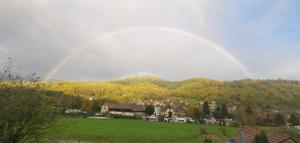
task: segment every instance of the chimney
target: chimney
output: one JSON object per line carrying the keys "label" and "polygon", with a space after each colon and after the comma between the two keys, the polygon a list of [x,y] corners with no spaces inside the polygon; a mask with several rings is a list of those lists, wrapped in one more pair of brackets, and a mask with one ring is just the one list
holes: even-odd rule
{"label": "chimney", "polygon": [[240,143],[246,143],[246,138],[244,130],[244,127],[242,126],[240,126]]}

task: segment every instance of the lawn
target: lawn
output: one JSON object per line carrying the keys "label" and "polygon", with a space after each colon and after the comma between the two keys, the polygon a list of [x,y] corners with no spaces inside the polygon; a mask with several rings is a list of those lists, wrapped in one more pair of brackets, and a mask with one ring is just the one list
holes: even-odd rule
{"label": "lawn", "polygon": [[115,119],[103,120],[81,118],[61,117],[58,122],[61,126],[51,130],[52,133],[51,138],[71,138],[80,139],[86,141],[100,142],[121,143],[138,143],[142,142],[155,143],[181,143],[202,142],[200,127],[202,131],[205,130],[209,133],[217,134],[222,139],[227,138],[223,135],[222,130],[226,132],[229,136],[235,134],[238,130],[238,128],[228,127],[210,126],[204,125],[180,124],[172,123],[154,122],[138,120]]}

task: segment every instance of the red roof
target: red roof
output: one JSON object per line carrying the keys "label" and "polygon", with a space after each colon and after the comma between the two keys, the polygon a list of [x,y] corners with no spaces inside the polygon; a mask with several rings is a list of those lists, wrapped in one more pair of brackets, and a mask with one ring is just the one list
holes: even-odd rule
{"label": "red roof", "polygon": [[286,139],[290,138],[290,137],[286,135],[280,134],[273,132],[269,133],[267,135],[269,143],[279,143],[286,140]]}
{"label": "red roof", "polygon": [[[256,128],[258,127],[250,126],[243,126],[245,127],[241,127],[241,129],[237,135],[236,135],[234,139],[235,139],[236,143],[241,143],[241,131],[243,131],[244,135],[243,137],[245,141],[245,143],[252,143],[255,136],[261,133],[262,131],[263,130]],[[293,139],[289,136],[287,135],[281,134],[274,132],[269,132],[271,133],[267,133],[267,136],[269,143],[285,143],[283,142],[289,139],[297,143],[297,141]]]}

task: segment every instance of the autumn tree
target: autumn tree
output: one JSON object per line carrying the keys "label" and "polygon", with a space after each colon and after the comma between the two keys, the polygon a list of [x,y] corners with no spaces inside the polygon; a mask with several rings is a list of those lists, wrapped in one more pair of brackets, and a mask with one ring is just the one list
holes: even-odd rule
{"label": "autumn tree", "polygon": [[246,107],[241,107],[238,109],[234,115],[235,118],[240,124],[255,125],[258,120],[262,118],[262,114],[260,110],[251,108],[252,107],[248,106]]}
{"label": "autumn tree", "polygon": [[8,87],[0,87],[0,92],[0,142],[7,143],[32,142],[39,142],[44,134],[45,129],[54,121],[54,113],[51,106],[49,106],[48,101],[49,101],[47,96],[40,94],[40,90],[41,84],[35,76],[35,74],[30,75],[28,79],[24,80],[19,76],[14,75],[11,66],[12,62],[10,62],[7,64],[9,68],[4,68],[5,70],[2,75],[1,78],[2,81],[8,83]]}
{"label": "autumn tree", "polygon": [[197,108],[191,105],[189,105],[186,110],[186,113],[190,118],[191,116],[194,120],[196,118],[194,112],[195,114],[195,110],[197,110],[194,108]]}
{"label": "autumn tree", "polygon": [[104,101],[102,100],[93,100],[92,112],[94,113],[97,112],[101,111],[101,108],[104,103]]}
{"label": "autumn tree", "polygon": [[186,111],[188,116],[192,117],[192,119],[194,119],[196,121],[200,121],[198,122],[202,123],[203,115],[202,111],[197,107],[191,105],[187,107],[187,111]]}
{"label": "autumn tree", "polygon": [[88,100],[84,100],[83,104],[82,105],[82,109],[90,114],[92,113],[93,109],[93,102]]}

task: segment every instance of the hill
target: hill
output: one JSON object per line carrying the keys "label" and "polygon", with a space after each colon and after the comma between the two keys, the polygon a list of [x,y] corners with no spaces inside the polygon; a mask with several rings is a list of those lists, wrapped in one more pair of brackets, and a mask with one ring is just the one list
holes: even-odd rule
{"label": "hill", "polygon": [[96,99],[101,99],[125,103],[129,102],[148,101],[163,101],[167,100],[170,102],[184,102],[190,104],[198,104],[202,101],[207,100],[211,101],[213,100],[219,103],[225,103],[240,106],[250,105],[262,109],[276,109],[285,112],[293,112],[300,109],[300,81],[276,80],[255,80],[251,79],[230,81],[223,81],[201,78],[179,81],[169,81],[161,79],[157,77],[149,76],[135,76],[123,79],[110,81],[88,82],[49,82],[44,84],[42,88],[48,91],[54,91],[69,95],[80,96],[88,98],[92,97]]}

